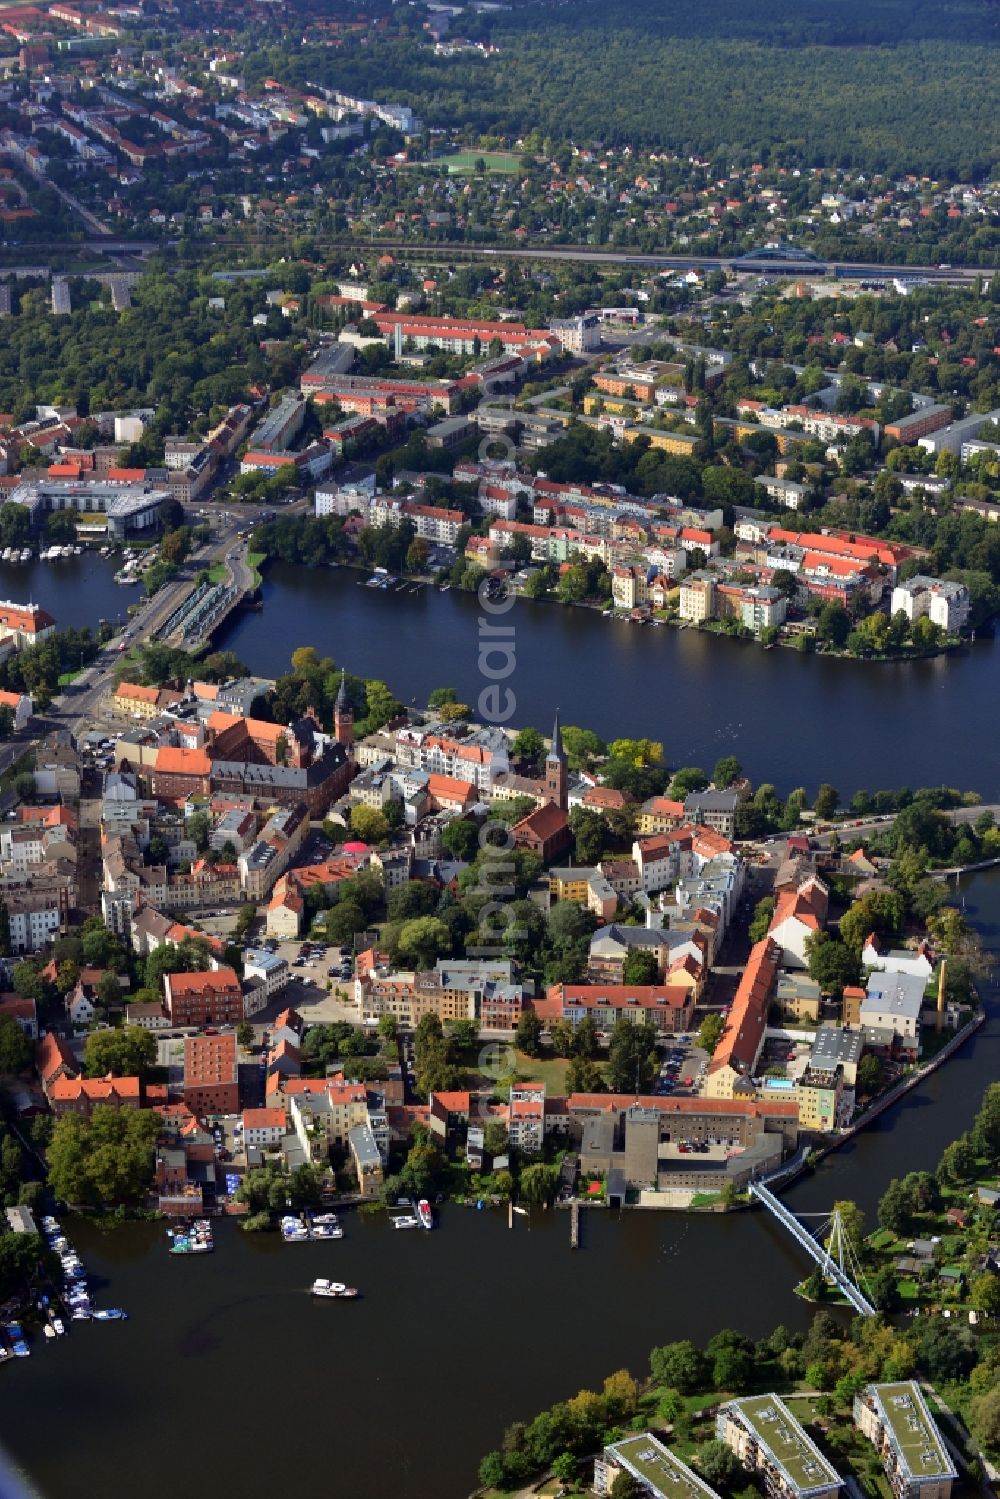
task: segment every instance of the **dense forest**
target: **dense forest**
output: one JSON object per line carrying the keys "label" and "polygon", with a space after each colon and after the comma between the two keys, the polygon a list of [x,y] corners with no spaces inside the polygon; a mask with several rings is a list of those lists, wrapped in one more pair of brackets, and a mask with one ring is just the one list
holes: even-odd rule
{"label": "dense forest", "polygon": [[372,40],[340,49],[271,46],[246,59],[247,76],[255,82],[272,72],[290,82],[314,81],[373,97],[393,97],[413,105],[428,124],[519,137],[538,131],[555,141],[636,145],[688,154],[725,151],[735,162],[776,159],[967,180],[984,176],[1000,161],[1000,125],[994,105],[996,10],[975,0],[912,6],[904,0],[843,0],[837,6],[725,1],[706,8],[690,0],[594,3],[590,0],[572,9],[529,6],[465,22],[469,34],[487,36],[500,48],[490,59],[437,58],[409,38]]}

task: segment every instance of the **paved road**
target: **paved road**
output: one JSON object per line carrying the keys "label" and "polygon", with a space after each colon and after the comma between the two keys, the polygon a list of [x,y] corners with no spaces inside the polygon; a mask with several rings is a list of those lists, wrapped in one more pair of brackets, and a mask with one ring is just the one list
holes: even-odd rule
{"label": "paved road", "polygon": [[[853,840],[884,831],[894,823],[898,814],[893,813],[862,819],[853,819],[836,824],[813,836],[816,843],[826,846],[834,833],[843,840]],[[975,823],[984,812],[990,812],[1000,822],[1000,804],[978,804],[973,806],[950,809],[944,812],[948,819],[955,824]],[[768,840],[772,843],[785,840],[789,834],[781,833]],[[805,827],[800,831],[808,832]]]}
{"label": "paved road", "polygon": [[[733,268],[766,274],[814,275],[832,272],[872,279],[921,276],[944,282],[968,282],[989,272],[985,267],[957,265],[939,266],[894,265],[836,260],[799,260],[760,262],[746,266],[742,255],[709,256],[644,253],[626,249],[565,245],[502,247],[473,244],[410,240],[396,241],[376,240],[379,250],[400,256],[453,262],[465,259],[485,259],[576,262],[683,269],[699,268],[729,270]],[[218,233],[199,237],[188,250],[214,255],[229,247],[235,252],[259,252],[263,257],[287,249],[288,237],[252,237]],[[104,233],[85,240],[81,247],[107,254],[148,255],[177,245],[177,240],[129,240]],[[369,241],[324,238],[315,242],[320,254],[371,251]],[[31,245],[32,258],[43,259],[50,253],[65,257],[66,244],[57,241]]]}

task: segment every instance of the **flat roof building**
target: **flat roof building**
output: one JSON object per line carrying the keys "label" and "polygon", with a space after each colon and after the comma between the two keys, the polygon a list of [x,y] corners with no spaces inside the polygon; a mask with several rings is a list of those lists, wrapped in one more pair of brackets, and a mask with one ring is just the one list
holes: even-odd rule
{"label": "flat roof building", "polygon": [[762,1476],[766,1492],[773,1499],[816,1499],[820,1496],[839,1494],[843,1481],[778,1395],[769,1394],[736,1400],[723,1405],[717,1415],[716,1434],[735,1454],[746,1467]]}
{"label": "flat roof building", "polygon": [[896,1499],[949,1499],[957,1472],[947,1452],[935,1422],[918,1386],[913,1380],[891,1384],[869,1385],[855,1397],[853,1413],[856,1425],[877,1449]]}
{"label": "flat roof building", "polygon": [[616,1478],[623,1470],[632,1475],[654,1499],[718,1499],[716,1492],[655,1437],[649,1434],[639,1434],[624,1439],[605,1448],[603,1454],[595,1460],[593,1491],[601,1496],[610,1495]]}

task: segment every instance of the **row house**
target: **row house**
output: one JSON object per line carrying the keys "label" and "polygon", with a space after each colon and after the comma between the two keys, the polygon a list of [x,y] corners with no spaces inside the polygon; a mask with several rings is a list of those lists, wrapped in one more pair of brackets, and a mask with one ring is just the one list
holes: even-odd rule
{"label": "row house", "polygon": [[533,1000],[533,1010],[548,1029],[556,1020],[567,1020],[576,1028],[586,1016],[592,1018],[599,1032],[607,1037],[619,1020],[653,1024],[659,1037],[667,1037],[689,1030],[694,1012],[695,996],[691,988],[683,985],[638,985],[586,984],[568,985],[560,983],[549,986],[544,998]]}

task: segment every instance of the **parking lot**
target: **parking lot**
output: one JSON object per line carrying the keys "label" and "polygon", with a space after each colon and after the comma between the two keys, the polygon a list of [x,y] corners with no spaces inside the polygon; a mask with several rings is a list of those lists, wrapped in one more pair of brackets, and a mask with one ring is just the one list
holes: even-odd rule
{"label": "parking lot", "polygon": [[659,1096],[692,1096],[698,1094],[709,1058],[707,1053],[688,1035],[680,1035],[667,1043],[661,1061],[659,1074],[653,1091]]}

